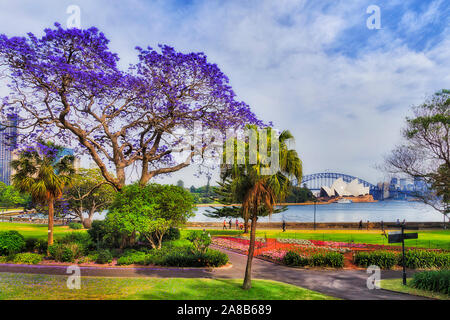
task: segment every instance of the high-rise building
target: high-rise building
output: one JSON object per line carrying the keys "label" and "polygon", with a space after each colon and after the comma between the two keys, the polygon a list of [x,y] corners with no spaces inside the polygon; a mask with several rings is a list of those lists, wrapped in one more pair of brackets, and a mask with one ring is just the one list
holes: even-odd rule
{"label": "high-rise building", "polygon": [[4,182],[5,184],[10,185],[11,181],[11,175],[12,171],[10,163],[13,157],[13,152],[16,147],[17,139],[17,128],[16,124],[17,120],[13,117],[8,117],[7,123],[0,124],[0,181]]}

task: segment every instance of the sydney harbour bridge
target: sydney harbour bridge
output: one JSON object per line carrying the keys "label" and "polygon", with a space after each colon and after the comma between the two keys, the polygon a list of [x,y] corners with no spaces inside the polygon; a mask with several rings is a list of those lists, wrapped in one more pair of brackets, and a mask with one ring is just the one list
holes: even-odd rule
{"label": "sydney harbour bridge", "polygon": [[295,180],[294,185],[302,186],[306,185],[306,187],[312,191],[320,191],[322,186],[326,186],[330,187],[336,179],[342,178],[344,182],[348,183],[355,179],[366,187],[370,187],[370,193],[374,199],[379,200],[383,200],[386,196],[389,196],[389,192],[386,193],[386,191],[394,192],[399,192],[409,194],[410,192],[408,191],[390,190],[390,188],[385,189],[384,183],[380,187],[365,180],[351,175],[341,173],[329,172],[324,172],[322,173],[316,173],[312,174],[304,175],[300,184],[299,184]]}

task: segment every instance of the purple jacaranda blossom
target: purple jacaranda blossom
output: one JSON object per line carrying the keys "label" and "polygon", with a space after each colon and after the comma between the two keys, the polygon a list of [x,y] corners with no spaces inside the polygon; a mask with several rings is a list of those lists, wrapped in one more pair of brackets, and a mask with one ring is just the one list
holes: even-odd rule
{"label": "purple jacaranda blossom", "polygon": [[9,94],[1,100],[1,110],[18,114],[17,121],[19,130],[18,141],[22,144],[31,144],[38,138],[49,140],[89,155],[98,166],[106,180],[120,190],[126,183],[125,169],[138,164],[140,184],[144,184],[157,175],[174,172],[188,165],[193,152],[183,161],[178,163],[173,156],[174,148],[180,144],[180,137],[173,134],[179,129],[192,130],[195,122],[200,122],[204,129],[226,130],[232,128],[237,130],[248,124],[262,125],[246,103],[238,100],[226,76],[216,64],[210,63],[204,53],[182,53],[169,46],[160,45],[157,50],[137,48],[138,62],[124,71],[117,66],[119,56],[109,50],[109,40],[97,28],[81,29],[65,29],[57,22],[54,28],[45,29],[41,39],[30,33],[25,37],[9,37],[0,34],[0,61],[3,80],[9,89]]}

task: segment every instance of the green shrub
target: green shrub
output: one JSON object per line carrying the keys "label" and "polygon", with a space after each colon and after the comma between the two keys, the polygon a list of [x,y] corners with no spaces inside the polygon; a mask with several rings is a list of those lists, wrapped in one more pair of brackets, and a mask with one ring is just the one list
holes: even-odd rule
{"label": "green shrub", "polygon": [[7,255],[17,253],[22,251],[25,249],[26,243],[24,237],[19,233],[16,231],[12,230],[10,231],[0,231],[0,255]]}
{"label": "green shrub", "polygon": [[372,251],[370,252],[358,252],[354,255],[353,259],[355,264],[362,267],[367,267],[371,265],[375,265],[382,269],[390,269],[398,263],[398,254],[394,252],[388,251]]}
{"label": "green shrub", "polygon": [[15,254],[13,259],[12,262],[18,264],[37,264],[42,261],[43,257],[41,254],[31,253],[27,252],[25,253],[21,253]]}
{"label": "green shrub", "polygon": [[308,258],[305,257],[300,255],[296,252],[292,251],[288,251],[284,257],[283,260],[284,263],[289,266],[301,266],[301,267],[305,266],[309,264],[309,262]]}
{"label": "green shrub", "polygon": [[9,261],[7,256],[0,256],[0,263],[7,263]]}
{"label": "green shrub", "polygon": [[56,243],[67,244],[77,244],[83,254],[86,254],[95,247],[94,243],[91,238],[89,234],[84,232],[72,232],[66,234],[62,237],[58,239],[55,241]]}
{"label": "green shrub", "polygon": [[97,254],[96,263],[101,264],[111,263],[113,259],[113,257],[111,253],[108,249],[101,249],[103,250],[99,250]]}
{"label": "green shrub", "polygon": [[415,288],[430,291],[432,291],[445,294],[450,295],[450,270],[441,270],[439,271],[427,271],[421,272],[414,274],[411,285]]}
{"label": "green shrub", "polygon": [[76,243],[56,243],[48,247],[50,257],[57,261],[62,262],[74,262],[75,259],[80,258],[83,254],[83,250],[82,246]]}
{"label": "green shrub", "polygon": [[342,268],[344,265],[344,258],[342,254],[337,252],[328,252],[326,253],[320,253],[314,254],[310,257],[309,262],[310,266],[320,266],[325,267]]}
{"label": "green shrub", "polygon": [[126,250],[123,255],[118,258],[117,263],[119,265],[127,265],[134,264],[145,265],[149,264],[149,260],[146,252],[133,250]]}
{"label": "green shrub", "polygon": [[170,227],[168,231],[164,234],[163,239],[163,241],[171,241],[180,239],[180,237],[181,237],[179,228],[171,227]]}
{"label": "green shrub", "polygon": [[48,244],[47,240],[43,239],[32,238],[28,238],[24,241],[26,242],[25,249],[25,251],[30,252],[42,254],[46,253]]}
{"label": "green shrub", "polygon": [[80,223],[72,222],[68,224],[69,228],[71,229],[78,230],[83,229],[83,225]]}
{"label": "green shrub", "polygon": [[188,240],[192,243],[194,253],[204,254],[207,250],[212,241],[210,234],[209,234],[204,231],[191,231],[188,236],[187,239]]}
{"label": "green shrub", "polygon": [[[446,253],[433,251],[421,250],[409,250],[405,253],[406,267],[409,268],[416,269],[439,268],[450,268],[450,253]],[[399,260],[399,265],[402,265],[401,258]]]}

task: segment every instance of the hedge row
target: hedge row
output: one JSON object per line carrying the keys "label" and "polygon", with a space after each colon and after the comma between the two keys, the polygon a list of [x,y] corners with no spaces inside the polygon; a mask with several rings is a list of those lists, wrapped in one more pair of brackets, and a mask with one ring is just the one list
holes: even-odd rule
{"label": "hedge row", "polygon": [[442,270],[438,271],[427,271],[421,272],[414,274],[413,279],[411,285],[415,288],[425,290],[432,291],[445,294],[450,295],[450,270]]}
{"label": "hedge row", "polygon": [[228,256],[220,251],[209,249],[204,253],[193,252],[188,248],[183,247],[181,248],[170,248],[170,250],[163,249],[142,251],[130,250],[126,251],[122,256],[118,258],[117,265],[124,265],[136,264],[141,265],[155,265],[181,267],[203,267],[207,266],[212,267],[217,267],[225,265],[228,261]]}
{"label": "hedge row", "polygon": [[[450,268],[450,253],[446,252],[442,252],[421,250],[409,250],[405,252],[405,260],[407,268],[416,269],[438,268],[441,269]],[[390,269],[396,265],[402,266],[402,254],[400,253],[389,251],[374,251],[370,252],[357,252],[354,256],[354,263],[359,266],[363,267],[367,267],[371,265],[375,265],[383,269]]]}
{"label": "hedge row", "polygon": [[288,251],[284,257],[283,260],[284,263],[289,266],[299,266],[301,267],[309,265],[310,266],[317,266],[338,268],[342,268],[344,265],[344,257],[341,253],[335,252],[331,252],[314,254],[308,257],[307,256],[303,256],[294,251]]}

